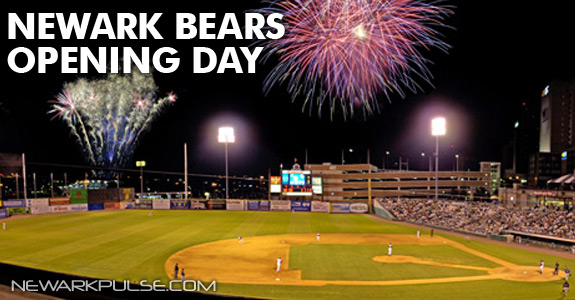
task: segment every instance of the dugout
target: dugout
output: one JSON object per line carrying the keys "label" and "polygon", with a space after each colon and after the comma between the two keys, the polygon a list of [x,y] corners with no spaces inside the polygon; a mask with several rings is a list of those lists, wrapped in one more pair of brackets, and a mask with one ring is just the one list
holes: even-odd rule
{"label": "dugout", "polygon": [[515,241],[521,244],[529,244],[542,246],[550,248],[557,249],[564,251],[571,251],[572,247],[575,246],[575,240],[563,238],[542,235],[526,233],[515,231],[503,231],[502,234],[506,234],[513,235]]}

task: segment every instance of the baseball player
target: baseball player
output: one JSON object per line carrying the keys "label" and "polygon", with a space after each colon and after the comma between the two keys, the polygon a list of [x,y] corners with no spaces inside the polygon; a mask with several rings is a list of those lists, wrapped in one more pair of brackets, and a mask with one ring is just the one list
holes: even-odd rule
{"label": "baseball player", "polygon": [[540,274],[543,274],[544,264],[544,260],[541,260],[540,265]]}
{"label": "baseball player", "polygon": [[565,274],[565,281],[569,281],[568,280],[570,276],[570,269],[567,267],[566,266],[564,270]]}
{"label": "baseball player", "polygon": [[280,270],[282,261],[281,257],[279,257],[276,262],[276,272],[277,274]]}
{"label": "baseball player", "polygon": [[238,244],[243,244],[244,242],[242,237],[240,236],[238,236]]}
{"label": "baseball player", "polygon": [[317,233],[316,238],[318,243],[320,240],[320,233]]}
{"label": "baseball player", "polygon": [[569,291],[569,285],[568,281],[565,281],[563,285],[563,290],[564,296],[567,296],[567,294]]}
{"label": "baseball player", "polygon": [[391,243],[389,243],[388,248],[388,256],[391,256],[392,254],[392,247],[393,247]]}

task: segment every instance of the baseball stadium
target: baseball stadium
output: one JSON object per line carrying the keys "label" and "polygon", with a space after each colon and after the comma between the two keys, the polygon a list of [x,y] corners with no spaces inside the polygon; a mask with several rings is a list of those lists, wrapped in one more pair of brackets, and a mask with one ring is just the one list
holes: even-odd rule
{"label": "baseball stadium", "polygon": [[575,238],[575,57],[572,46],[574,1],[522,1],[378,0],[248,0],[240,1],[150,1],[78,2],[73,5],[53,1],[46,7],[30,1],[7,1],[4,15],[4,87],[0,105],[0,300],[134,300],[139,299],[424,300],[574,300]]}
{"label": "baseball stadium", "polygon": [[[34,271],[43,270],[80,278],[101,279],[141,286],[154,282],[169,283],[180,294],[208,298],[226,296],[272,299],[552,299],[569,299],[569,294],[562,289],[570,267],[575,266],[573,212],[527,207],[531,203],[495,203],[481,200],[481,195],[468,194],[464,200],[446,196],[452,185],[471,191],[469,187],[489,184],[490,174],[483,172],[460,172],[450,174],[459,178],[440,180],[441,199],[437,202],[432,195],[433,180],[404,180],[410,172],[403,172],[401,188],[389,188],[384,178],[400,175],[392,173],[351,172],[370,166],[364,165],[306,165],[304,170],[284,170],[278,194],[271,193],[274,187],[270,186],[270,199],[260,200],[137,199],[133,188],[97,190],[72,190],[69,197],[34,199],[17,209],[17,200],[6,200],[3,204],[13,216],[5,219],[0,244],[0,260],[5,266],[21,266],[22,282],[8,275],[4,277],[5,290],[21,289],[24,281],[34,277]],[[194,283],[195,290],[183,289],[182,280]],[[69,294],[53,294],[56,298],[73,299]],[[370,180],[350,180],[367,174]],[[315,175],[314,182],[322,181],[321,189],[311,183]],[[356,197],[346,197],[353,186]],[[418,172],[410,176],[426,177]],[[90,298],[83,292],[81,298]]]}

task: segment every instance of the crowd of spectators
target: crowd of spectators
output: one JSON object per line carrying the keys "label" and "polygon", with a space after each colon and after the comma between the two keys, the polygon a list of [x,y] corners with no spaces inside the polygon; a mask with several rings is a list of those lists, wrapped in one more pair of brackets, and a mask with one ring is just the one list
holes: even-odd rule
{"label": "crowd of spectators", "polygon": [[478,202],[461,202],[389,198],[381,200],[381,204],[399,220],[409,221],[429,225],[439,226],[481,234],[499,234],[503,231],[512,231],[571,239],[575,239],[575,213],[572,208],[568,210],[561,207],[538,207],[527,209],[508,207],[494,203]]}

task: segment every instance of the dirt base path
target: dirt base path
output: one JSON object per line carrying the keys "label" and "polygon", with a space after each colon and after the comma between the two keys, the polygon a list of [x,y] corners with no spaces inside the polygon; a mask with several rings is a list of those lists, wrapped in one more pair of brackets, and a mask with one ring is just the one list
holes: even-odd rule
{"label": "dirt base path", "polygon": [[[539,274],[539,266],[520,266],[469,248],[455,242],[438,236],[434,237],[422,236],[418,239],[413,235],[391,234],[321,234],[321,241],[317,242],[315,234],[287,234],[280,235],[249,237],[244,238],[244,242],[240,244],[237,239],[216,241],[193,246],[180,251],[171,256],[165,263],[165,271],[171,279],[174,275],[173,267],[178,262],[180,270],[184,268],[189,276],[196,280],[207,281],[215,280],[220,283],[300,285],[319,286],[331,284],[340,285],[403,285],[471,281],[500,279],[516,281],[554,281],[561,277],[552,276],[552,269],[544,268],[544,274]],[[301,270],[288,270],[290,246],[313,244],[349,244],[366,245],[381,244],[383,249],[387,249],[387,242],[396,245],[404,244],[425,245],[449,245],[498,264],[500,267],[488,268],[423,261],[416,257],[406,256],[375,256],[373,260],[384,263],[411,263],[442,266],[488,271],[487,275],[424,279],[377,281],[319,280],[311,280],[301,279]],[[283,259],[280,272],[276,273],[276,260],[279,256]]]}

